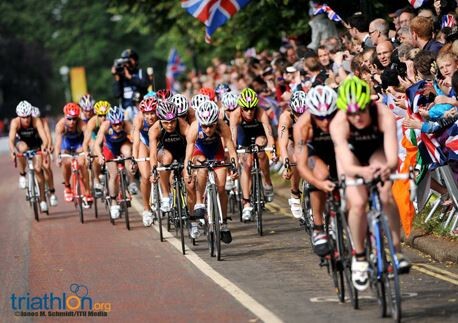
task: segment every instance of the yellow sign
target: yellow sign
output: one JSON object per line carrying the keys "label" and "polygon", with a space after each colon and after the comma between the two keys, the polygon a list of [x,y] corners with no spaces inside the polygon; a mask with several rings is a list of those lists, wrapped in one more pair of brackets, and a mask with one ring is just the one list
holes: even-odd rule
{"label": "yellow sign", "polygon": [[75,102],[79,102],[80,98],[87,93],[87,85],[85,72],[85,68],[83,67],[73,67],[70,71],[70,79],[71,87],[72,101]]}

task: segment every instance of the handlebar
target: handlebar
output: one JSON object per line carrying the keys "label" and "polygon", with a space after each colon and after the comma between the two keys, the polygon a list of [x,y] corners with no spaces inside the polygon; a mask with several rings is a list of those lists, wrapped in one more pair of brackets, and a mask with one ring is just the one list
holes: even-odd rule
{"label": "handlebar", "polygon": [[224,167],[228,168],[230,167],[233,172],[236,172],[237,170],[236,166],[235,161],[233,158],[230,163],[225,163],[224,161],[214,160],[208,160],[204,161],[201,165],[195,165],[191,163],[191,161],[188,162],[187,169],[188,174],[190,174],[192,169],[201,169],[205,168],[207,169],[214,170],[215,168],[219,168]]}
{"label": "handlebar", "polygon": [[78,158],[80,156],[84,156],[87,154],[83,152],[79,152],[81,153],[68,153],[60,154],[58,155],[58,159],[67,158]]}
{"label": "handlebar", "polygon": [[289,160],[289,158],[285,158],[284,164],[284,168],[287,170],[289,170],[292,166],[296,166],[297,163],[291,163]]}

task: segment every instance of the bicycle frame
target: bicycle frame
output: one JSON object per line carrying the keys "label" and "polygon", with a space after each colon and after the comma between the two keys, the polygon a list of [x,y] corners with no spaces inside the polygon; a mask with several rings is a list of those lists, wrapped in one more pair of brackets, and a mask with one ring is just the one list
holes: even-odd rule
{"label": "bicycle frame", "polygon": [[[14,156],[18,157],[22,157],[26,158],[27,168],[27,189],[26,196],[27,194],[27,199],[33,208],[34,213],[34,217],[37,222],[39,221],[39,209],[38,205],[40,192],[35,174],[34,164],[33,163],[33,159],[36,155],[40,155],[42,151],[29,150],[23,153],[19,153]],[[15,166],[17,166],[17,162],[15,158]]]}

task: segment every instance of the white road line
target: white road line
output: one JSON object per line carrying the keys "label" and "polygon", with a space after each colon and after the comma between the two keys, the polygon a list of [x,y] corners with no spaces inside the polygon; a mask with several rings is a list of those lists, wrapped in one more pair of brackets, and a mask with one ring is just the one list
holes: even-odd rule
{"label": "white road line", "polygon": [[[264,322],[275,323],[284,322],[268,309],[258,302],[236,285],[216,271],[194,252],[187,247],[185,257],[199,269],[203,273],[236,299],[242,305]],[[181,242],[166,230],[163,230],[163,234],[164,238],[167,238],[167,241],[178,250],[180,254],[182,253]],[[143,205],[136,199],[132,199],[132,206],[136,209],[139,214],[141,214],[143,210]],[[152,227],[159,233],[159,228],[155,225]]]}

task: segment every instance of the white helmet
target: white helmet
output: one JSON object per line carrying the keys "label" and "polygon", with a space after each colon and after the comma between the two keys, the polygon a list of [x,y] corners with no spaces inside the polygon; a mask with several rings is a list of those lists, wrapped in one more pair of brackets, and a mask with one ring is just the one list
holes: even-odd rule
{"label": "white helmet", "polygon": [[22,100],[24,101],[20,101],[16,108],[16,114],[20,117],[27,117],[31,115],[32,113],[32,106],[28,101]]}
{"label": "white helmet", "polygon": [[235,110],[238,106],[237,103],[238,97],[235,93],[231,92],[226,92],[228,93],[223,93],[222,96],[221,100],[223,105],[226,110],[231,111]]}
{"label": "white helmet", "polygon": [[219,110],[218,105],[214,102],[209,100],[201,104],[197,110],[196,111],[196,117],[200,125],[210,125],[214,123],[218,120]]}
{"label": "white helmet", "polygon": [[190,105],[194,110],[198,110],[197,109],[202,103],[210,100],[210,97],[206,95],[200,94],[196,94],[198,95],[194,95],[191,100],[191,105]]}
{"label": "white helmet", "polygon": [[290,103],[289,104],[292,111],[294,113],[297,115],[300,115],[304,113],[307,109],[307,105],[306,98],[307,94],[305,92],[301,91],[295,91],[292,95],[290,99]]}
{"label": "white helmet", "polygon": [[32,112],[31,114],[33,118],[39,118],[41,115],[40,111],[38,107],[32,107]]}
{"label": "white helmet", "polygon": [[337,98],[337,94],[331,87],[327,86],[318,85],[317,87],[311,88],[306,97],[307,106],[311,114],[317,116],[327,116],[332,114],[337,109],[336,102]]}
{"label": "white helmet", "polygon": [[172,96],[171,101],[177,108],[177,115],[180,116],[186,115],[188,111],[189,107],[189,103],[186,97],[180,94],[176,94]]}

